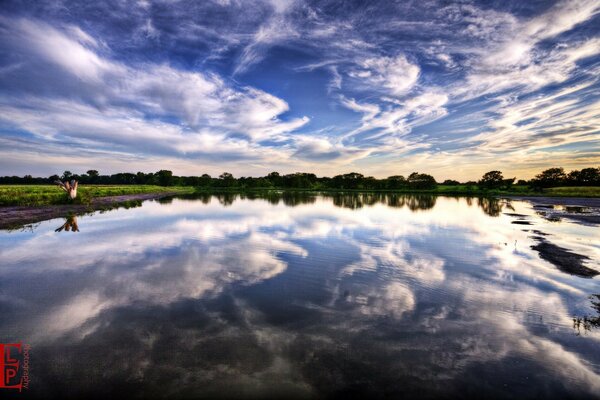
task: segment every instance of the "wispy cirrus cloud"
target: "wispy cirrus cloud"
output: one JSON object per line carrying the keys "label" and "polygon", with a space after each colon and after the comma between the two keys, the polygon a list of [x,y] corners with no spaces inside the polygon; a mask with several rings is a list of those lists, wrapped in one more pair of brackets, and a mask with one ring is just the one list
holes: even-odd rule
{"label": "wispy cirrus cloud", "polygon": [[[7,34],[2,44],[10,50],[19,67],[0,76],[0,81],[8,91],[0,100],[0,107],[4,123],[17,129],[23,129],[42,139],[50,141],[65,140],[82,145],[115,146],[123,151],[143,150],[153,154],[166,154],[189,157],[204,155],[214,160],[220,155],[225,159],[238,158],[263,158],[266,154],[255,153],[256,141],[284,135],[308,123],[307,117],[282,121],[277,117],[290,109],[285,101],[258,89],[234,85],[215,74],[181,70],[164,64],[127,65],[107,58],[108,49],[74,25],[58,29],[39,21],[26,19],[10,20],[2,18],[2,31],[12,33],[12,45]],[[27,80],[28,84],[15,86],[12,82],[15,78],[20,81]]]}
{"label": "wispy cirrus cloud", "polygon": [[491,152],[513,171],[531,176],[530,160],[561,154],[565,166],[598,160],[598,73],[600,66],[599,7],[597,2],[583,0],[527,5],[426,1],[418,6],[408,3],[339,4],[327,1],[186,2],[146,1],[126,6],[119,1],[91,4],[75,1],[58,6],[47,2],[34,2],[27,8],[10,0],[0,15],[2,56],[0,63],[1,106],[4,114],[2,136],[13,139],[26,136],[41,148],[57,141],[83,150],[84,145],[144,158],[167,157],[186,171],[227,167],[234,172],[262,174],[274,169],[290,172],[300,169],[324,173],[354,170],[380,175],[408,173],[424,160],[441,172],[450,159],[468,166],[457,178],[474,178],[492,165],[484,152]]}
{"label": "wispy cirrus cloud", "polygon": [[412,89],[417,82],[420,72],[420,68],[416,65],[408,61],[406,57],[400,54],[394,57],[390,57],[368,58],[360,61],[357,67],[352,68],[348,73],[348,76],[355,79],[358,86],[364,90],[381,90],[395,96],[404,94]]}

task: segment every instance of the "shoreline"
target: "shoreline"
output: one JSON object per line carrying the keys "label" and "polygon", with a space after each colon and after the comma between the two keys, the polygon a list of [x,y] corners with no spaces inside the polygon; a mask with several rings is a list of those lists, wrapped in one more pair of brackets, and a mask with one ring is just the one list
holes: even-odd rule
{"label": "shoreline", "polygon": [[[304,189],[234,190],[224,190],[198,191],[194,194],[215,194],[230,193],[235,194],[253,192],[280,191],[311,193],[317,195],[321,193],[383,193],[409,195],[426,195],[446,197],[491,197],[495,198],[530,202],[533,206],[551,214],[585,223],[600,224],[600,198],[592,197],[529,196],[501,194],[497,195],[479,193],[479,196],[469,193],[439,193],[428,191],[391,191],[345,190],[324,190]],[[18,229],[31,224],[57,218],[64,218],[74,214],[78,215],[118,207],[126,207],[131,202],[139,202],[183,194],[175,191],[173,192],[165,192],[110,196],[93,198],[89,204],[77,204],[18,206],[0,206],[0,230]],[[593,215],[565,210],[554,211],[554,206],[565,207],[578,207],[598,209]]]}
{"label": "shoreline", "polygon": [[519,196],[503,196],[500,198],[512,200],[525,201],[530,202],[539,215],[546,219],[551,221],[563,218],[581,223],[592,225],[600,225],[600,198],[586,197],[541,197]]}
{"label": "shoreline", "polygon": [[96,211],[122,206],[126,206],[131,202],[140,202],[146,200],[158,199],[179,194],[179,192],[164,192],[160,193],[151,193],[111,196],[93,198],[89,204],[76,204],[32,206],[4,206],[0,207],[0,230],[5,230],[18,229],[27,225],[57,218],[65,218],[72,214],[80,215]]}
{"label": "shoreline", "polygon": [[542,195],[538,196],[522,195],[502,195],[497,197],[513,200],[529,201],[535,205],[551,204],[555,205],[568,206],[595,207],[600,207],[600,198],[596,197],[551,196],[546,196]]}

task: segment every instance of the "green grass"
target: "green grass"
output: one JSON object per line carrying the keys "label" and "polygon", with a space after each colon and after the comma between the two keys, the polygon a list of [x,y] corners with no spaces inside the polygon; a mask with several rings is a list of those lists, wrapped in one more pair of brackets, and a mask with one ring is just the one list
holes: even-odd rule
{"label": "green grass", "polygon": [[514,195],[530,195],[534,193],[529,187],[516,185],[512,186],[510,190],[498,190],[494,189],[490,190],[483,190],[474,185],[439,185],[429,192],[437,194],[466,195],[505,195],[509,194]]}
{"label": "green grass", "polygon": [[57,185],[0,185],[0,206],[32,206],[62,204],[89,204],[92,199],[98,197],[153,193],[175,192],[180,193],[189,193],[193,191],[193,188],[185,187],[167,187],[148,185],[83,185],[78,188],[78,197],[74,201],[70,201],[65,192],[60,189]]}
{"label": "green grass", "polygon": [[600,187],[558,187],[552,188],[545,189],[543,194],[549,196],[574,197],[600,197]]}

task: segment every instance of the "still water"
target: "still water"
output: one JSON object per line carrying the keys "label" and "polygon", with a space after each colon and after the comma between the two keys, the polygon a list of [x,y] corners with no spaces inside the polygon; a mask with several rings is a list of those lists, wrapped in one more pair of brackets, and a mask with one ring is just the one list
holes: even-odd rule
{"label": "still water", "polygon": [[[2,342],[19,341],[30,344],[30,389],[14,397],[101,398],[307,397],[532,398],[600,398],[600,335],[598,309],[600,244],[599,226],[565,218],[550,218],[527,201],[391,195],[320,195],[278,194],[267,197],[228,195],[148,201],[138,207],[101,212],[72,219],[49,220],[21,230],[0,231],[0,334]],[[557,260],[534,249],[541,241],[581,255],[583,272],[547,260]]]}

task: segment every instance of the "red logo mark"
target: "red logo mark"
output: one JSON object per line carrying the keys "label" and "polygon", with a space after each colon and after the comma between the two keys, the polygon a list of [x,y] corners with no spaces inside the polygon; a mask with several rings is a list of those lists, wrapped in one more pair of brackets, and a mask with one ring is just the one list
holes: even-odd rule
{"label": "red logo mark", "polygon": [[17,389],[20,391],[24,388],[28,389],[29,379],[29,345],[24,345],[21,342],[17,343],[0,343],[0,389]]}

